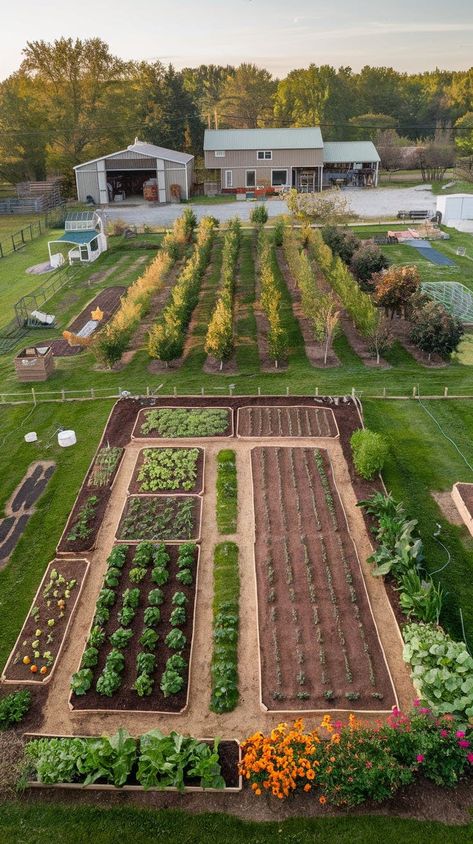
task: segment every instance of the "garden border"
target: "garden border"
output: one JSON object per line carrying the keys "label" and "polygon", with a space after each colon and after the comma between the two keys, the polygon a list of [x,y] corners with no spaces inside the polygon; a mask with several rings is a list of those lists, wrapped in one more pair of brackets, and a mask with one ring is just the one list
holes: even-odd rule
{"label": "garden border", "polygon": [[40,687],[45,685],[51,680],[60,657],[66,640],[68,636],[72,620],[76,611],[83,589],[84,584],[90,567],[90,562],[87,558],[77,557],[77,559],[71,558],[67,560],[86,563],[81,583],[75,596],[75,600],[66,625],[62,639],[54,660],[51,670],[47,675],[44,680],[22,680],[20,679],[10,680],[5,677],[5,672],[17,648],[22,637],[23,630],[27,621],[31,617],[31,612],[36,603],[38,597],[41,593],[48,574],[51,568],[56,563],[60,563],[61,559],[54,558],[47,566],[43,576],[25,618],[17,638],[4,666],[0,679],[1,683],[19,685],[35,685]]}
{"label": "garden border", "polygon": [[[68,702],[69,710],[74,714],[84,715],[85,714],[113,714],[134,713],[142,715],[161,715],[173,717],[185,714],[189,705],[189,698],[190,694],[192,663],[195,638],[195,631],[197,607],[197,596],[199,584],[200,562],[200,545],[196,543],[197,555],[195,573],[195,590],[191,645],[190,644],[188,675],[186,698],[184,707],[176,712],[156,710],[124,709],[117,710],[111,709],[80,709],[74,708],[71,702],[72,694],[72,689],[69,689]],[[95,611],[94,611],[84,642],[84,647],[81,653],[77,670],[80,669],[84,651],[92,629],[94,625]],[[106,570],[103,574],[105,578]],[[175,544],[173,543],[163,543],[166,544]]]}
{"label": "garden border", "polygon": [[[254,538],[253,547],[253,567],[256,598],[256,624],[258,647],[259,684],[259,702],[261,710],[266,713],[304,717],[316,714],[325,713],[328,709],[311,709],[271,710],[264,703],[262,698],[261,644],[260,640],[259,605],[256,573],[257,569]],[[329,452],[325,449],[330,463],[334,485],[341,504],[345,519],[348,534],[354,547],[359,566],[363,584],[380,648],[394,695],[396,706],[399,706],[399,700],[396,688],[381,639],[368,592],[358,550],[350,529],[345,509],[336,481],[333,466]],[[335,708],[330,709],[330,713],[355,713],[373,716],[391,714],[392,710],[363,710],[352,707],[348,709]],[[255,539],[256,523],[256,516],[254,504],[254,482],[251,452],[259,446],[253,445],[250,449],[250,470],[252,487],[253,535]],[[403,645],[403,640],[393,611],[386,594],[398,635]]]}
{"label": "garden border", "polygon": [[462,519],[464,524],[471,535],[473,536],[473,516],[466,504],[459,488],[461,486],[467,486],[473,488],[473,483],[458,481],[453,486],[451,492],[451,496],[456,507]]}
{"label": "garden border", "polygon": [[[243,787],[243,779],[242,774],[238,773],[239,786],[235,787],[225,787],[221,789],[211,787],[205,788],[198,786],[185,786],[184,791],[180,790],[173,786],[169,786],[162,788],[155,787],[146,789],[140,785],[126,785],[117,787],[112,784],[106,784],[94,783],[87,785],[80,783],[44,783],[33,780],[27,780],[26,784],[27,788],[48,788],[74,790],[80,789],[85,790],[123,792],[121,791],[148,793],[146,792],[160,793],[169,792],[183,794],[190,792],[199,793],[212,793],[216,794],[237,793],[241,792]],[[25,733],[25,739],[59,738],[82,738],[89,739],[99,738],[98,736],[68,735],[32,733]],[[241,742],[237,739],[220,739],[220,741],[233,742],[238,745],[238,764],[241,765]],[[196,739],[201,742],[213,742],[214,738],[205,737]]]}
{"label": "garden border", "polygon": [[[159,490],[153,493],[131,492],[131,486],[136,472],[139,459],[142,453],[146,450],[152,448],[160,449],[185,450],[190,451],[193,447],[188,445],[180,446],[160,445],[142,445],[138,452],[133,470],[127,490],[127,497],[131,496],[158,495],[164,495],[169,496],[182,494],[189,495],[193,495],[201,497],[205,494],[205,477],[206,451],[204,445],[194,447],[202,453],[202,478],[201,489],[182,493],[172,490],[167,491]],[[125,453],[126,445],[123,450]]]}
{"label": "garden border", "polygon": [[[237,418],[235,437],[243,441],[254,441],[256,440],[276,438],[291,440],[308,439],[321,440],[319,439],[340,440],[340,431],[333,408],[314,405],[296,405],[244,405],[236,408]],[[286,436],[282,434],[276,435],[263,435],[259,436],[255,435],[245,436],[239,433],[240,417],[240,411],[245,410],[258,409],[283,409],[287,410],[303,408],[304,409],[318,409],[330,411],[337,433],[333,436],[320,436],[308,435],[303,437],[293,436]]]}
{"label": "garden border", "polygon": [[[156,543],[163,542],[166,544],[177,545],[190,542],[201,543],[203,508],[203,494],[181,493],[140,493],[142,494],[135,493],[126,495],[125,501],[115,534],[114,543],[121,543],[129,545],[136,545],[144,541],[154,542]],[[165,540],[157,538],[153,539],[149,539],[143,538],[134,540],[119,538],[117,535],[120,529],[130,498],[180,498],[178,497],[193,498],[200,502],[200,511],[198,520],[196,526],[198,533],[197,537],[192,537],[185,539],[169,539]]]}
{"label": "garden border", "polygon": [[[225,405],[213,406],[204,405],[196,407],[189,407],[187,408],[183,405],[151,405],[148,407],[141,408],[138,412],[136,420],[130,437],[131,441],[138,441],[149,440],[154,443],[157,440],[165,443],[171,441],[179,440],[184,442],[187,440],[204,440],[219,439],[223,440],[235,437],[234,426],[234,409]],[[229,412],[230,418],[230,432],[226,434],[210,436],[174,437],[150,437],[149,435],[144,437],[137,435],[135,432],[138,426],[141,425],[140,418],[142,414],[156,409],[163,410],[173,410],[177,409],[181,410],[186,409],[193,410],[197,409],[202,410],[216,410],[223,409]],[[175,398],[190,398],[194,399],[200,397],[195,395],[181,396]],[[166,398],[173,398],[169,396]]]}

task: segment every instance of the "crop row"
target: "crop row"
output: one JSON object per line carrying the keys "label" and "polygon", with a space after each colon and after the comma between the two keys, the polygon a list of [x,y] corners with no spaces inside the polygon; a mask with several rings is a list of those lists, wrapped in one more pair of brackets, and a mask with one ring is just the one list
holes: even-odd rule
{"label": "crop row", "polygon": [[237,480],[236,457],[235,451],[230,449],[222,449],[217,456],[217,482],[216,519],[219,532],[223,534],[232,534],[236,532],[237,526],[238,501],[237,498]]}
{"label": "crop row", "polygon": [[295,438],[333,436],[331,429],[329,411],[317,408],[283,407],[254,407],[241,409],[239,413],[239,433],[244,436],[251,436],[262,437],[267,436],[286,437]]}
{"label": "crop row", "polygon": [[183,489],[190,492],[195,488],[197,477],[197,464],[201,452],[196,448],[189,449],[183,448],[149,448],[143,450],[143,462],[138,473],[138,480],[140,492],[151,492]]}
{"label": "crop row", "polygon": [[214,553],[214,588],[213,611],[213,651],[211,669],[211,696],[210,709],[219,714],[231,711],[236,707],[239,698],[238,685],[238,646],[239,624],[239,594],[240,588],[238,558],[238,546],[232,542],[224,542],[216,546]]}
{"label": "crop row", "polygon": [[148,411],[145,415],[145,420],[141,425],[139,434],[144,437],[151,436],[166,438],[195,438],[219,436],[225,433],[229,426],[229,411],[225,408],[178,408],[164,408]]}
{"label": "crop row", "polygon": [[275,276],[273,262],[273,247],[264,228],[262,226],[258,235],[257,253],[258,257],[258,269],[260,284],[260,303],[267,319],[269,328],[267,336],[268,348],[269,353],[277,367],[279,361],[287,355],[288,346],[287,333],[282,323],[281,308],[282,296]]}
{"label": "crop row", "polygon": [[201,499],[196,496],[151,496],[130,496],[118,530],[118,537],[123,540],[134,541],[138,540],[167,541],[192,539],[198,532],[198,524],[200,516]]}
{"label": "crop row", "polygon": [[225,235],[222,256],[221,281],[219,295],[209,323],[205,341],[205,352],[221,362],[221,368],[223,361],[231,356],[234,347],[233,324],[233,304],[235,285],[236,269],[241,239],[241,224],[238,217],[230,222],[229,227]]}

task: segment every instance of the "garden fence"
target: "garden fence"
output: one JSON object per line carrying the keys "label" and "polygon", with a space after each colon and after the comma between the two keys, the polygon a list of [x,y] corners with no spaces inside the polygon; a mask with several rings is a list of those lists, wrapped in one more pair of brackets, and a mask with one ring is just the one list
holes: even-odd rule
{"label": "garden fence", "polygon": [[0,239],[0,259],[5,257],[24,248],[27,243],[37,238],[51,228],[63,225],[65,217],[65,202],[61,205],[30,223],[19,230]]}

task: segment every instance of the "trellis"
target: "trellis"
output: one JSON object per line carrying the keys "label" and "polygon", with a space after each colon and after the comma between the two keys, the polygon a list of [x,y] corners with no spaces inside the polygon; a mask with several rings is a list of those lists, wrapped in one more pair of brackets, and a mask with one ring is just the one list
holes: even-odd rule
{"label": "trellis", "polygon": [[466,324],[473,324],[473,293],[464,285],[458,282],[424,282],[421,286],[422,291],[431,298],[443,304],[449,313],[456,317]]}

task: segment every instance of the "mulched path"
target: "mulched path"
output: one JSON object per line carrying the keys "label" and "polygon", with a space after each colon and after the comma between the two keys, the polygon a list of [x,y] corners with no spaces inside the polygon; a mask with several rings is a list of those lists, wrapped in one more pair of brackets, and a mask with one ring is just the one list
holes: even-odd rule
{"label": "mulched path", "polygon": [[[172,598],[175,592],[182,591],[188,599],[186,606],[187,614],[186,623],[180,627],[187,640],[182,654],[189,664],[192,636],[196,586],[197,563],[193,569],[194,581],[191,586],[184,586],[176,579],[178,546],[167,545],[167,549],[170,555],[169,571],[170,575],[168,582],[161,587],[164,597],[161,607],[161,619],[155,629],[159,636],[155,652],[156,656],[156,666],[153,674],[155,685],[151,695],[140,698],[132,687],[136,679],[136,656],[143,648],[138,641],[144,627],[144,612],[146,608],[148,592],[157,586],[151,579],[152,566],[149,566],[145,578],[138,585],[141,591],[141,601],[130,627],[133,631],[133,636],[124,652],[125,664],[121,687],[111,698],[98,694],[95,690],[96,682],[105,665],[106,657],[112,647],[107,639],[119,626],[118,614],[122,607],[122,603],[119,597],[111,610],[110,617],[104,628],[107,638],[100,648],[98,665],[93,669],[93,683],[91,689],[83,696],[72,695],[71,700],[74,710],[132,710],[178,712],[184,708],[186,704],[188,677],[182,690],[177,694],[165,698],[159,687],[161,678],[167,659],[175,652],[166,646],[165,639],[172,628],[169,617],[173,609]],[[123,568],[119,584],[115,591],[118,597],[127,588],[135,588],[136,585],[130,582],[128,575],[133,563],[135,548],[128,548],[126,564]]]}
{"label": "mulched path", "polygon": [[[41,628],[43,638],[38,651],[50,650],[55,658],[62,643],[67,625],[74,611],[80,591],[80,587],[86,573],[87,565],[85,560],[68,560],[53,560],[48,567],[41,584],[35,604],[40,610],[39,620],[35,620],[32,616],[28,615],[22,628],[19,640],[19,646],[13,650],[3,674],[7,680],[21,680],[38,684],[44,682],[49,676],[54,665],[49,670],[45,677],[38,672],[35,674],[31,673],[29,665],[23,665],[22,656],[29,655],[32,659],[31,642],[36,638],[35,631]],[[43,587],[48,584],[51,569],[55,569],[68,580],[76,579],[77,583],[71,592],[71,596],[67,601],[64,616],[60,619],[58,607],[53,606],[47,607],[47,600],[42,593]],[[54,637],[51,643],[46,643],[46,635],[48,631],[47,622],[48,618],[54,618],[55,622],[52,632]],[[44,660],[36,660],[39,668],[44,664]],[[27,641],[28,645],[22,648],[22,641]],[[55,601],[51,594],[51,602],[55,605]]]}
{"label": "mulched path", "polygon": [[353,541],[350,535],[327,453],[321,450],[325,475],[320,475],[315,462],[314,448],[253,448],[252,461],[255,513],[255,548],[261,664],[262,700],[269,710],[349,710],[390,711],[396,700],[374,623]]}
{"label": "mulched path", "polygon": [[[110,319],[119,306],[121,298],[126,291],[126,287],[118,286],[113,286],[101,291],[83,310],[78,317],[77,316],[67,329],[76,334],[91,318],[91,311],[98,307],[103,311],[104,315],[103,319],[100,324],[101,327]],[[57,338],[49,344],[52,349],[54,356],[69,356],[78,354],[85,348],[81,346],[70,346],[66,339],[61,338]]]}
{"label": "mulched path", "polygon": [[249,408],[245,407],[239,409],[238,418],[238,435],[244,437],[336,437],[338,433],[333,412],[327,408],[305,407],[294,407],[290,408],[278,407],[269,407]]}
{"label": "mulched path", "polygon": [[35,509],[35,504],[44,492],[55,469],[55,463],[49,462],[36,462],[30,465],[25,476],[5,507],[6,518],[0,520],[0,569],[9,558],[22,534],[31,515]]}
{"label": "mulched path", "polygon": [[[203,491],[203,479],[204,453],[204,449],[198,449],[199,453],[196,466],[196,479],[192,489],[185,489],[181,487],[173,489],[167,488],[162,488],[154,490],[142,490],[141,484],[138,480],[138,474],[145,461],[145,451],[161,451],[167,447],[165,445],[161,448],[148,447],[140,451],[129,487],[129,494],[150,493],[148,492],[175,494],[176,493],[193,493],[198,494]],[[180,449],[172,447],[174,452]],[[187,451],[189,448],[182,447]]]}

